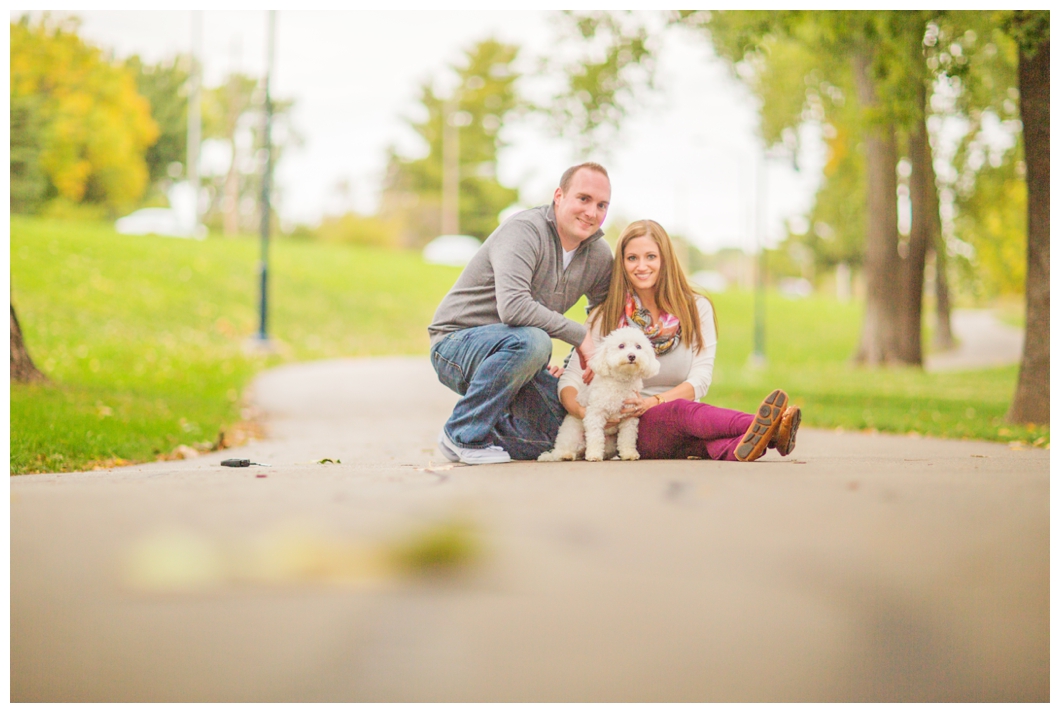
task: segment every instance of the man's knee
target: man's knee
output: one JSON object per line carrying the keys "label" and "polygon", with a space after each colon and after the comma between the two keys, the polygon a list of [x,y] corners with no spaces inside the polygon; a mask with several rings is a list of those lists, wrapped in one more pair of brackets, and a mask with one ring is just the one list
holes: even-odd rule
{"label": "man's knee", "polygon": [[522,361],[528,365],[540,369],[545,367],[551,359],[553,347],[551,337],[542,329],[535,327],[517,327],[512,330],[519,343],[520,351],[525,355]]}

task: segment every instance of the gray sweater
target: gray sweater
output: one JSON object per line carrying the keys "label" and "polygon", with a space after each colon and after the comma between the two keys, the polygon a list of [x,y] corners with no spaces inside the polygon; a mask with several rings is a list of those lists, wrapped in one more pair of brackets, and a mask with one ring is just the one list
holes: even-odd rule
{"label": "gray sweater", "polygon": [[466,328],[502,323],[511,326],[537,326],[551,336],[575,346],[581,344],[586,334],[585,326],[562,316],[585,294],[591,309],[606,298],[612,267],[612,252],[599,230],[578,247],[569,266],[563,269],[563,251],[557,231],[553,204],[524,211],[508,219],[492,233],[465,268],[438,308],[428,329],[432,346],[448,334]]}

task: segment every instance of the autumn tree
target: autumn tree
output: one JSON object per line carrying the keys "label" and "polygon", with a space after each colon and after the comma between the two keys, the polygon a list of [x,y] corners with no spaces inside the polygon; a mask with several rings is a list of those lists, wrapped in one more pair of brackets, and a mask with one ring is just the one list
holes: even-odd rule
{"label": "autumn tree", "polygon": [[11,73],[12,147],[18,147],[12,163],[15,209],[34,209],[56,198],[74,203],[86,202],[100,205],[113,215],[133,207],[147,186],[149,173],[143,154],[159,135],[147,101],[138,93],[132,73],[77,36],[79,21],[75,18],[55,19],[47,14],[35,23],[26,16],[11,24],[10,69]]}

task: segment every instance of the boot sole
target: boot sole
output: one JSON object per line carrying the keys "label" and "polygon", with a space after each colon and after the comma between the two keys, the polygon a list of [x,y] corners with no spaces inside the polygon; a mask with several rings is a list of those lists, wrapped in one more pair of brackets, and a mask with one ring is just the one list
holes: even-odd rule
{"label": "boot sole", "polygon": [[759,408],[754,420],[736,449],[735,453],[737,460],[745,462],[756,460],[766,451],[770,441],[780,425],[780,417],[787,404],[787,394],[778,388],[765,398]]}
{"label": "boot sole", "polygon": [[793,407],[794,411],[790,422],[786,424],[782,421],[777,434],[777,444],[776,449],[781,456],[787,456],[795,449],[797,431],[801,422],[801,410],[797,407]]}

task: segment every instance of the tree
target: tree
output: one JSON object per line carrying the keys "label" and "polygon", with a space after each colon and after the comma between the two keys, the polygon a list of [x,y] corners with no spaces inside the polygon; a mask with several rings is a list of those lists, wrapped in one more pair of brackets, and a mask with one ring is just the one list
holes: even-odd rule
{"label": "tree", "polygon": [[[958,105],[973,125],[955,161],[961,169],[955,187],[959,212],[956,221],[962,230],[961,238],[976,248],[978,281],[999,290],[1014,288],[1013,278],[1025,273],[1026,323],[1024,347],[1016,393],[1007,419],[1019,423],[1049,424],[1049,11],[1010,11],[970,12],[953,11],[940,16],[938,64],[947,66],[946,73],[961,81]],[[985,158],[978,130],[989,114],[1003,123],[1018,118],[1022,129],[1021,139],[1004,156]],[[1026,268],[1016,267],[1014,251],[1022,243],[1015,211],[1025,208]],[[1022,148],[1023,162],[1017,160]]]}
{"label": "tree", "polygon": [[1023,125],[1027,184],[1027,241],[1026,328],[1023,353],[1015,397],[1006,418],[1011,422],[1048,424],[1050,419],[1049,337],[1050,331],[1049,206],[1049,11],[1015,11],[1009,28],[1019,47],[1019,74],[1020,108]]}
{"label": "tree", "polygon": [[[125,68],[105,58],[101,50],[85,43],[77,34],[79,24],[76,18],[55,20],[47,14],[34,24],[26,16],[11,24],[11,105],[14,110],[12,144],[19,148],[17,176],[19,206],[31,207],[52,199],[100,204],[114,215],[134,205],[147,186],[148,173],[143,154],[159,135],[147,101],[137,93],[133,77]],[[42,193],[38,192],[40,173],[47,179]]]}
{"label": "tree", "polygon": [[426,112],[426,119],[409,123],[426,144],[427,154],[421,158],[405,158],[390,150],[380,214],[386,220],[402,217],[404,225],[402,241],[408,247],[420,246],[439,234],[441,226],[445,121],[458,133],[459,226],[461,232],[484,240],[498,226],[498,213],[518,201],[518,190],[502,185],[496,177],[497,156],[504,143],[500,133],[507,117],[522,109],[515,85],[520,75],[512,68],[520,48],[487,38],[468,49],[461,64],[450,68],[457,74],[458,86],[451,97],[442,96],[429,80],[421,86],[421,103]]}
{"label": "tree", "polygon": [[[207,210],[207,219],[220,215],[225,235],[232,235],[246,229],[253,229],[261,220],[253,211],[259,208],[258,199],[261,189],[261,173],[257,151],[262,145],[264,91],[258,79],[239,73],[229,74],[223,85],[205,90],[203,98],[203,134],[205,138],[221,140],[229,148],[231,160],[224,176],[211,185],[213,199]],[[294,105],[294,100],[272,97],[273,126],[272,131],[272,155],[273,167],[277,164],[286,148],[299,145],[302,139],[292,126],[290,113]],[[273,204],[277,203],[277,190],[273,186]],[[247,211],[243,206],[254,206]]]}
{"label": "tree", "polygon": [[150,103],[151,115],[159,128],[158,139],[146,149],[145,159],[147,163],[150,183],[155,183],[168,177],[171,164],[176,163],[184,164],[187,156],[188,102],[186,87],[189,76],[187,68],[189,59],[182,55],[151,65],[145,65],[137,54],[125,60],[125,65],[135,78],[137,90]]}
{"label": "tree", "polygon": [[18,322],[13,304],[10,304],[11,345],[10,352],[10,379],[21,383],[44,382],[48,379],[37,369],[24,343],[20,326]]}
{"label": "tree", "polygon": [[[846,201],[846,230],[863,231],[868,289],[865,321],[856,359],[863,362],[921,364],[922,298],[927,254],[934,252],[938,319],[937,344],[950,346],[948,283],[940,217],[940,188],[933,166],[935,158],[928,123],[935,83],[948,72],[954,75],[968,62],[958,49],[952,57],[940,48],[937,11],[907,11],[899,12],[858,12],[714,13],[699,24],[709,30],[714,47],[736,64],[758,59],[748,79],[763,101],[763,135],[770,138],[771,117],[787,130],[808,118],[823,123],[833,159],[844,138],[854,151],[860,143],[866,160],[861,168],[851,161],[844,176],[827,170],[813,214],[834,191]],[[909,172],[899,188],[909,193],[913,223],[907,235],[896,234],[894,159]],[[805,47],[804,61],[791,63],[791,52],[777,52],[793,40]],[[806,108],[801,116],[790,109],[791,98],[806,93]],[[811,224],[834,234],[834,226],[815,217]],[[854,195],[863,195],[865,213],[850,203]],[[785,77],[785,82],[768,82],[771,73]],[[682,20],[694,22],[697,16],[683,13]],[[853,178],[864,171],[864,183]],[[853,116],[848,109],[852,103],[858,110]]]}
{"label": "tree", "polygon": [[44,200],[49,184],[40,162],[42,143],[40,115],[40,98],[36,96],[12,96],[10,110],[10,209],[12,213],[34,213],[38,211]]}
{"label": "tree", "polygon": [[[980,295],[977,284],[984,273],[994,269],[989,260],[978,259],[974,268],[960,252],[951,256],[949,246],[973,245],[981,259],[991,250],[979,251],[985,245],[975,236],[996,235],[992,225],[999,223],[994,213],[997,208],[1009,213],[1014,208],[1008,201],[993,203],[996,198],[1023,181],[1014,175],[1015,161],[1012,151],[1005,159],[1008,169],[998,172],[993,170],[993,163],[983,172],[983,124],[988,116],[996,117],[1002,124],[1018,122],[1018,108],[1015,104],[1017,54],[1013,44],[1004,34],[996,13],[979,11],[944,11],[936,14],[928,21],[924,39],[928,66],[935,76],[933,112],[938,119],[960,119],[968,122],[968,129],[960,141],[956,155],[948,160],[957,172],[936,179],[957,214],[929,246],[935,257],[936,296],[938,311],[935,346],[943,349],[952,347],[954,341],[949,320],[949,301],[948,266],[952,260],[963,271],[965,287]],[[992,186],[999,177],[1011,184],[1004,190],[997,190]],[[1013,233],[1005,238],[1013,237],[1022,247],[1024,238]],[[1017,221],[1002,219],[1000,223],[1015,226]],[[1019,269],[1021,290],[1023,273]]]}
{"label": "tree", "polygon": [[555,45],[562,48],[581,47],[573,56],[563,57],[553,54],[544,62],[544,71],[565,77],[565,86],[551,100],[548,106],[533,107],[550,118],[553,132],[577,142],[580,155],[587,157],[613,143],[623,120],[636,106],[643,91],[654,87],[655,57],[659,49],[659,38],[646,27],[646,16],[629,12],[594,11],[579,13],[565,11],[556,18],[560,37]]}
{"label": "tree", "polygon": [[[910,65],[905,59],[910,28],[916,21],[895,13],[786,11],[777,13],[755,12],[718,12],[707,15],[684,13],[679,19],[707,31],[717,52],[735,66],[742,63],[753,70],[743,76],[763,102],[763,136],[769,144],[804,123],[812,94],[821,95],[819,87],[824,81],[843,98],[855,100],[858,110],[856,117],[847,116],[845,128],[861,138],[865,173],[864,272],[866,279],[866,308],[855,361],[874,365],[901,361],[919,365],[919,290],[910,298],[905,298],[908,280],[917,276],[916,264],[904,269],[899,253],[896,168],[899,156],[899,131],[908,120],[909,99],[904,95],[910,83]],[[800,62],[795,68],[785,61],[791,51],[773,57],[774,50],[787,48],[793,42],[801,47]],[[770,75],[783,73],[787,80],[781,83],[767,81]],[[916,330],[915,338],[902,333],[910,329]],[[903,314],[915,307],[915,316]]]}

